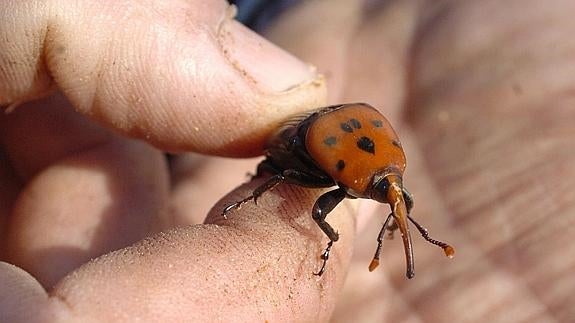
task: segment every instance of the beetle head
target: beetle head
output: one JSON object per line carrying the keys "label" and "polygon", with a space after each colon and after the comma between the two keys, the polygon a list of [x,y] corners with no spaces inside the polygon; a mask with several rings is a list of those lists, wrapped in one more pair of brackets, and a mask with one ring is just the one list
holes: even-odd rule
{"label": "beetle head", "polygon": [[395,168],[387,168],[382,171],[377,173],[373,178],[369,194],[370,198],[381,203],[393,203],[388,198],[388,193],[392,186],[392,185],[401,188],[403,187],[401,172]]}

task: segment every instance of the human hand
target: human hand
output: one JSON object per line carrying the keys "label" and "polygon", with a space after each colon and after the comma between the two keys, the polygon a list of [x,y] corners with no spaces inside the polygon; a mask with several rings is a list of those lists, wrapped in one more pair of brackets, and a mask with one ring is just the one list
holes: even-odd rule
{"label": "human hand", "polygon": [[[570,186],[575,177],[574,123],[572,54],[575,47],[571,34],[575,27],[571,14],[575,9],[573,1],[391,1],[369,2],[372,6],[365,10],[363,4],[346,1],[315,1],[288,14],[268,34],[274,41],[314,64],[327,75],[330,102],[365,101],[377,106],[392,120],[407,152],[408,167],[403,181],[416,198],[413,216],[429,229],[432,236],[452,243],[458,249],[454,260],[448,260],[435,248],[413,234],[416,266],[415,280],[406,280],[401,241],[386,241],[383,252],[383,262],[376,272],[368,273],[367,267],[375,249],[375,236],[388,211],[385,205],[373,212],[365,205],[360,206],[354,256],[342,295],[332,318],[336,322],[423,321],[427,322],[544,321],[569,322],[575,318],[575,280],[570,273],[575,269],[574,250],[575,196]],[[301,34],[313,29],[303,40]]]}
{"label": "human hand", "polygon": [[[326,104],[323,80],[309,67],[232,21],[226,2],[184,1],[64,2],[4,1],[0,6],[0,102],[10,113],[0,116],[2,205],[1,258],[19,266],[0,263],[0,322],[76,320],[126,321],[243,320],[256,317],[304,319],[329,317],[338,288],[317,288],[326,282],[309,275],[316,267],[322,236],[313,229],[297,234],[312,221],[293,198],[309,203],[318,191],[280,189],[289,197],[279,217],[275,215],[273,200],[262,199],[262,207],[250,215],[248,206],[225,222],[221,217],[222,202],[215,207],[204,225],[189,226],[208,214],[201,206],[222,196],[221,192],[245,180],[245,171],[225,160],[203,157],[174,159],[174,171],[169,175],[162,151],[192,151],[224,156],[244,157],[258,155],[270,130],[289,115]],[[238,196],[249,191],[253,183],[234,193]],[[126,136],[148,141],[159,150]],[[187,209],[191,199],[201,202]],[[196,194],[185,194],[196,187]],[[247,169],[254,170],[254,160]]]}
{"label": "human hand", "polygon": [[[569,305],[574,283],[565,275],[574,264],[566,256],[573,247],[566,224],[572,222],[572,196],[567,194],[569,180],[558,181],[559,174],[570,179],[568,162],[573,156],[566,147],[573,139],[556,137],[569,129],[571,120],[561,106],[568,104],[568,74],[550,73],[539,79],[541,70],[566,71],[557,67],[566,63],[556,58],[573,44],[561,30],[570,30],[567,4],[546,4],[546,10],[529,11],[523,1],[520,10],[506,3],[447,4],[429,9],[424,2],[390,2],[365,18],[353,3],[316,2],[299,13],[325,23],[311,33],[301,19],[297,25],[289,21],[299,14],[287,15],[271,34],[273,38],[329,73],[331,102],[362,101],[373,103],[400,126],[401,137],[409,157],[406,184],[416,196],[415,214],[434,236],[450,241],[459,249],[455,261],[442,261],[440,251],[416,241],[416,281],[405,281],[402,255],[396,242],[386,242],[383,267],[371,274],[366,268],[373,251],[378,223],[361,234],[346,287],[333,319],[344,321],[348,318],[395,321],[408,318],[432,320],[476,321],[488,318],[534,319],[570,318]],[[197,226],[169,231],[120,252],[109,254],[71,274],[50,293],[58,297],[49,299],[32,279],[15,268],[4,266],[2,285],[10,297],[23,300],[10,308],[13,313],[99,317],[159,319],[170,317],[205,318],[202,313],[240,320],[255,311],[262,317],[327,319],[343,278],[353,232],[349,205],[337,208],[329,220],[343,233],[335,248],[326,274],[319,281],[309,275],[318,263],[317,254],[323,246],[321,233],[309,219],[309,209],[317,192],[285,186],[267,195],[260,207],[246,206],[228,221],[222,223],[217,211],[227,202],[249,194],[258,182],[243,186],[216,206],[205,223],[216,222],[224,226]],[[204,158],[178,161],[183,170],[191,169],[168,198],[176,210],[174,217],[159,215],[167,188],[157,188],[140,199],[135,210],[133,201],[128,205],[130,224],[140,224],[142,212],[149,212],[147,223],[160,222],[136,237],[204,214],[184,207],[190,201],[185,192],[218,179],[218,190],[234,181],[228,174],[244,175],[227,161]],[[162,163],[138,150],[139,160],[149,162],[147,174],[162,174]],[[524,23],[531,14],[542,19],[551,17],[564,28]],[[38,225],[36,233],[58,232],[55,222],[49,220]],[[557,31],[558,46],[551,50],[543,45],[550,30]],[[531,41],[527,44],[520,38],[497,38],[517,28]],[[360,206],[358,229],[366,227],[370,209]],[[541,121],[533,117],[551,102],[556,110]],[[193,199],[214,198],[215,194],[196,189]],[[42,217],[52,219],[43,208],[35,208],[36,220]],[[133,175],[133,188],[141,188],[142,176]],[[100,254],[130,242],[125,241],[96,252]],[[232,154],[238,155],[253,142],[248,135],[245,146]],[[542,139],[533,156],[532,138]],[[76,196],[84,195],[85,185],[72,190]],[[17,185],[4,193],[9,197],[20,191]],[[484,24],[496,14],[503,18],[492,24]],[[334,25],[347,27],[346,32],[328,29]],[[63,235],[87,231],[74,227]],[[526,60],[514,61],[523,53],[530,53]],[[72,209],[70,216],[88,213]],[[535,130],[535,137],[526,138],[525,133]],[[210,304],[233,301],[225,307]],[[101,234],[109,239],[123,234]],[[550,213],[555,215],[535,228]],[[485,107],[485,117],[475,111]],[[154,196],[147,206],[140,203]],[[148,178],[149,182],[157,184],[160,180]],[[387,214],[387,210],[379,210],[376,215]],[[197,305],[209,305],[204,312]],[[476,39],[468,37],[481,30]]]}

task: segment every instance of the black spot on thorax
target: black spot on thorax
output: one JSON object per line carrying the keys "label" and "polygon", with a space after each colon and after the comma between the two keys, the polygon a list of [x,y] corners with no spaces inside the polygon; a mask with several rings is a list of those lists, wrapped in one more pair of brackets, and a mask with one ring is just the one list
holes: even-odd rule
{"label": "black spot on thorax", "polygon": [[383,122],[380,120],[372,120],[371,122],[374,127],[379,128],[383,126]]}
{"label": "black spot on thorax", "polygon": [[348,133],[352,133],[353,132],[353,128],[347,123],[341,123],[340,126],[343,131]]}
{"label": "black spot on thorax", "polygon": [[362,127],[360,121],[354,118],[353,118],[345,122],[340,124],[340,126],[343,131],[348,133],[352,133],[354,131],[354,127],[356,129],[361,129]]}
{"label": "black spot on thorax", "polygon": [[324,142],[324,144],[330,147],[335,145],[337,142],[337,141],[336,137],[332,136],[325,138],[323,142]]}
{"label": "black spot on thorax", "polygon": [[353,127],[357,129],[361,129],[362,126],[360,122],[356,119],[350,119],[349,122],[351,125]]}
{"label": "black spot on thorax", "polygon": [[371,139],[368,137],[362,136],[364,137],[359,138],[357,142],[357,147],[362,150],[372,154],[375,154],[375,144],[372,139]]}

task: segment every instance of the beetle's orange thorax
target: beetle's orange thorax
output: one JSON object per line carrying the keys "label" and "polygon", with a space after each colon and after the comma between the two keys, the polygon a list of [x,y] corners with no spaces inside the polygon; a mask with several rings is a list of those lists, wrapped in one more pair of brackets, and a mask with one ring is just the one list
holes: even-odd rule
{"label": "beetle's orange thorax", "polygon": [[376,110],[366,105],[360,104],[354,104],[319,116],[309,127],[305,139],[305,145],[309,154],[321,168],[337,182],[345,186],[359,195],[363,195],[368,189],[374,175],[389,167],[396,168],[402,174],[406,165],[405,156],[395,132],[387,120]]}

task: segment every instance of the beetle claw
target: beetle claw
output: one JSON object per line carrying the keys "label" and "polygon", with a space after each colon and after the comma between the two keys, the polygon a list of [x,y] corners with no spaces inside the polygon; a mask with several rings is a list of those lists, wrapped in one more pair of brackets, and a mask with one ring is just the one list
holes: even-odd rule
{"label": "beetle claw", "polygon": [[222,212],[222,214],[223,218],[227,220],[228,218],[227,214],[233,209],[236,208],[236,203],[226,206]]}
{"label": "beetle claw", "polygon": [[240,201],[234,203],[227,206],[223,209],[222,214],[223,218],[227,220],[228,218],[227,214],[231,211],[233,210],[237,210],[241,209],[242,205],[248,202],[253,199],[254,199],[254,196],[252,195]]}
{"label": "beetle claw", "polygon": [[324,272],[326,267],[327,262],[329,258],[330,252],[334,241],[332,240],[330,240],[327,245],[327,246],[319,258],[323,260],[322,265],[320,269],[317,273],[312,273],[317,276],[321,276]]}

